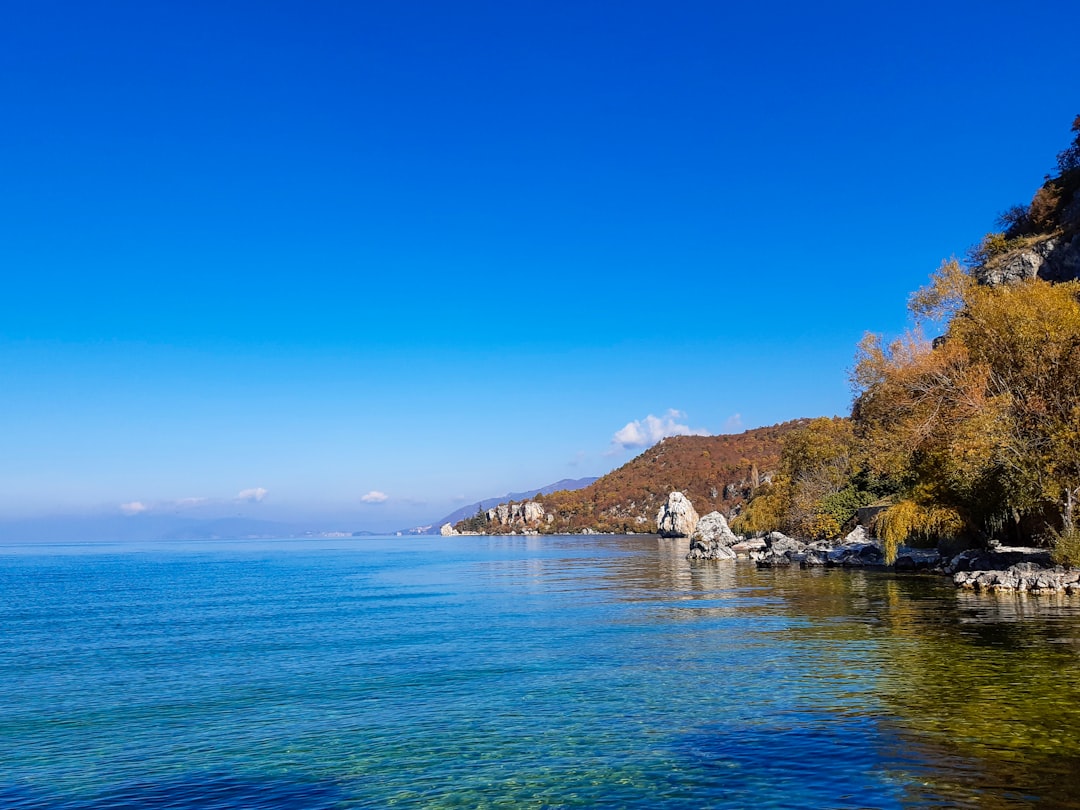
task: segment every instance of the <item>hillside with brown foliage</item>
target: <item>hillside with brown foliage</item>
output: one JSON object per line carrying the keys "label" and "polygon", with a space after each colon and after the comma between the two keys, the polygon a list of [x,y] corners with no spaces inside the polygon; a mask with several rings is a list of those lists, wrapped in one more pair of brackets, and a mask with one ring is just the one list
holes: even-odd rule
{"label": "hillside with brown foliage", "polygon": [[[683,491],[701,515],[716,510],[731,516],[778,467],[782,438],[793,429],[804,425],[808,420],[797,420],[729,435],[669,437],[658,443],[624,465],[580,490],[556,492],[536,498],[554,518],[539,530],[548,533],[580,531],[587,528],[603,532],[654,532],[657,510],[671,491]],[[459,530],[486,530],[484,521],[470,519],[456,524]]]}

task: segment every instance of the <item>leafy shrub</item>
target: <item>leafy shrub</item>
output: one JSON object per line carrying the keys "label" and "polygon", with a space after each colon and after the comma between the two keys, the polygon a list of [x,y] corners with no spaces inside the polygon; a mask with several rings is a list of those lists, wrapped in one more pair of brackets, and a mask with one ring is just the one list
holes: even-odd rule
{"label": "leafy shrub", "polygon": [[819,512],[813,516],[810,520],[806,521],[802,527],[805,534],[809,537],[816,540],[821,539],[828,539],[837,537],[841,532],[841,525],[832,515],[825,512]]}
{"label": "leafy shrub", "polygon": [[830,517],[837,525],[837,533],[854,518],[858,509],[871,504],[879,498],[870,491],[858,489],[854,486],[848,486],[838,492],[825,496],[820,503],[821,513]]}
{"label": "leafy shrub", "polygon": [[1076,527],[1059,532],[1055,530],[1051,530],[1052,544],[1051,554],[1053,561],[1057,564],[1068,566],[1080,566],[1080,528]]}
{"label": "leafy shrub", "polygon": [[1008,252],[1017,246],[1019,240],[1008,237],[1005,232],[992,232],[985,235],[979,244],[969,250],[966,257],[966,263],[971,267],[982,267],[996,257]]}
{"label": "leafy shrub", "polygon": [[1037,232],[1048,232],[1053,230],[1058,226],[1060,210],[1063,206],[1062,187],[1053,181],[1048,181],[1036,192],[1028,212],[1028,218],[1033,229]]}

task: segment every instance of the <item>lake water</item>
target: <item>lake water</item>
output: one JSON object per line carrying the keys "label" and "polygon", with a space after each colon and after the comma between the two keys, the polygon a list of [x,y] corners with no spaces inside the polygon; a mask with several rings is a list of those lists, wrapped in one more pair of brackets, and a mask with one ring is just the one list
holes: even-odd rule
{"label": "lake water", "polygon": [[831,808],[1080,806],[1080,599],[974,597],[938,579],[839,571],[769,571],[743,563],[687,563],[685,542],[638,537],[402,538],[0,547],[0,808],[86,810],[121,808],[586,807],[782,807]]}

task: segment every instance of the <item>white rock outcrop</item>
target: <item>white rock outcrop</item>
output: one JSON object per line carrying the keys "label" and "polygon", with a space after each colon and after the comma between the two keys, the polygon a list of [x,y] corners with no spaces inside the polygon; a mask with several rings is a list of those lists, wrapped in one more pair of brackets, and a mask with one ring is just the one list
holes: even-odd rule
{"label": "white rock outcrop", "polygon": [[440,535],[445,537],[448,536],[455,536],[460,533],[449,523],[444,523],[440,528]]}
{"label": "white rock outcrop", "polygon": [[505,503],[489,509],[485,513],[489,531],[500,533],[504,528],[519,529],[537,529],[542,522],[550,523],[554,516],[546,514],[542,504],[534,501],[527,501],[519,503]]}
{"label": "white rock outcrop", "polygon": [[670,493],[667,499],[658,512],[656,521],[658,534],[664,537],[692,537],[699,521],[699,516],[686,496],[681,492],[676,491]]}

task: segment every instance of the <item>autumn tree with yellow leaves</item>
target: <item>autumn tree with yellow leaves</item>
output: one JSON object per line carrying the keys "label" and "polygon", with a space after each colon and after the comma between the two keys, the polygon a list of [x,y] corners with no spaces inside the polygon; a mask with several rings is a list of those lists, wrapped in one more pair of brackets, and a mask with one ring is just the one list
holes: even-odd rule
{"label": "autumn tree with yellow leaves", "polygon": [[[891,559],[900,543],[932,543],[953,539],[967,542],[1051,540],[1061,559],[1080,564],[1080,280],[1054,284],[1035,278],[998,287],[977,283],[978,269],[1016,250],[1056,237],[1061,245],[1080,234],[1080,116],[1073,124],[1074,143],[1058,156],[1059,175],[1047,179],[1029,206],[1018,206],[1004,217],[1008,230],[988,235],[970,255],[967,268],[955,260],[946,262],[909,302],[915,325],[906,335],[891,341],[868,334],[859,345],[852,377],[855,399],[851,420],[816,420],[785,438],[780,476],[745,508],[737,523],[746,531],[781,529],[812,537],[840,530],[845,515],[869,496],[892,492],[875,526]],[[930,341],[923,332],[931,327],[942,334]]]}
{"label": "autumn tree with yellow leaves", "polygon": [[912,310],[918,318],[950,317],[943,337],[930,343],[916,331],[887,345],[877,336],[867,336],[861,345],[852,378],[857,394],[853,417],[871,469],[904,483],[903,499],[881,517],[881,532],[890,546],[915,538],[1022,538],[1047,530],[1075,534],[1080,493],[1080,282],[1053,285],[1037,278],[1007,287],[980,286],[954,261],[940,268],[931,285],[913,297]]}

